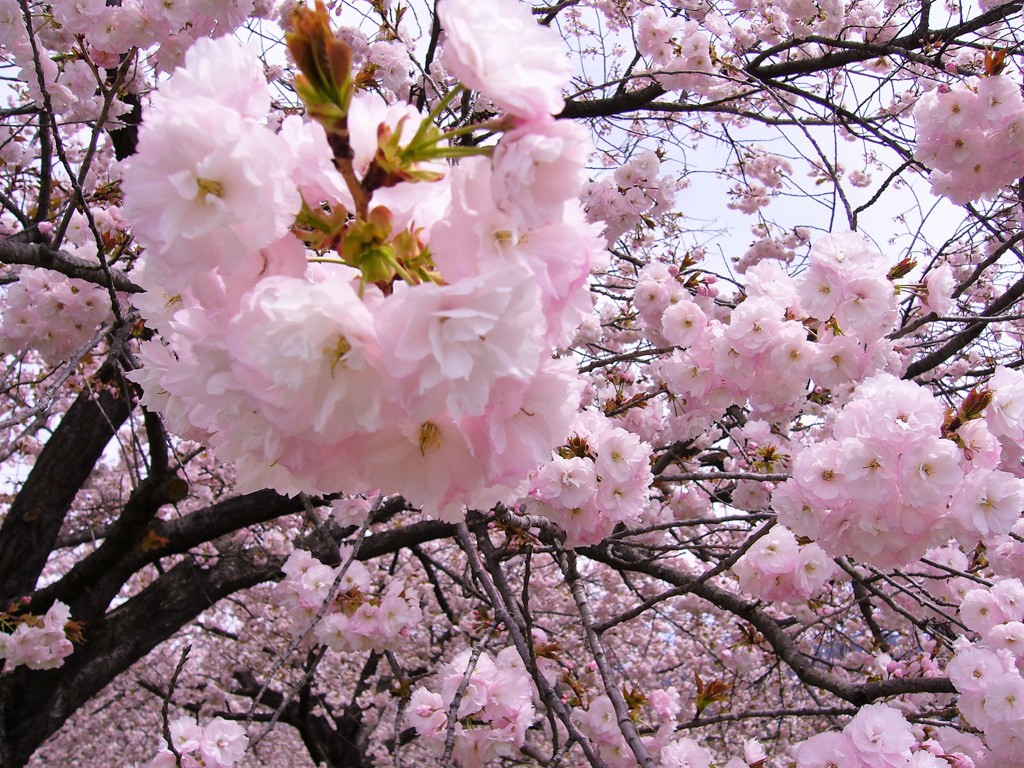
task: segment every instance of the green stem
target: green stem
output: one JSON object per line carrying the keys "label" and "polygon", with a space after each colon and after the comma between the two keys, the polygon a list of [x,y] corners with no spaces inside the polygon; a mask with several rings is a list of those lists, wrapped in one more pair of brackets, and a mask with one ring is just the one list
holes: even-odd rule
{"label": "green stem", "polygon": [[312,263],[326,263],[342,265],[348,265],[345,261],[339,259],[324,257],[307,257],[307,262]]}
{"label": "green stem", "polygon": [[425,134],[429,127],[434,125],[441,113],[454,99],[459,94],[464,90],[463,86],[458,85],[448,92],[421,123],[416,133],[409,143],[409,147],[413,147],[423,140]]}

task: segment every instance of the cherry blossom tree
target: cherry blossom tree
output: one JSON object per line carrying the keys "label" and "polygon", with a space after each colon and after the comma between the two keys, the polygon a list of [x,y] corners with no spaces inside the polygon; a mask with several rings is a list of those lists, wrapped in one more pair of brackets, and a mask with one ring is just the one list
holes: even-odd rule
{"label": "cherry blossom tree", "polygon": [[85,2],[1,0],[0,49],[6,74],[0,118],[0,350],[3,354],[0,537],[0,765],[294,766],[517,765],[671,768],[1000,768],[1024,761],[1024,332],[1022,2],[613,0],[296,3],[247,0]]}

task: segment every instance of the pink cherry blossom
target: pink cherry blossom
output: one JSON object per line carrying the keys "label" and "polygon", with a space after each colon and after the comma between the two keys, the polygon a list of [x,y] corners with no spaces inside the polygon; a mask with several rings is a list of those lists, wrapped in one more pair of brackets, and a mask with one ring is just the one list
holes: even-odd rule
{"label": "pink cherry blossom", "polygon": [[199,746],[201,755],[208,766],[212,768],[230,768],[241,759],[248,745],[248,741],[243,726],[236,722],[230,721],[217,717],[203,727],[202,739]]}
{"label": "pink cherry blossom", "polygon": [[514,0],[498,0],[486,7],[468,0],[444,0],[437,9],[446,35],[444,65],[469,88],[479,90],[496,104],[515,116],[529,119],[560,112],[563,103],[561,91],[571,74],[567,61],[561,53],[558,38],[554,31],[537,25],[526,8]]}
{"label": "pink cherry blossom", "polygon": [[579,125],[566,121],[557,121],[545,116],[530,122],[504,134],[493,155],[492,190],[497,207],[516,221],[522,229],[533,229],[562,221],[565,203],[576,198],[583,179],[584,164],[591,147],[589,135]]}

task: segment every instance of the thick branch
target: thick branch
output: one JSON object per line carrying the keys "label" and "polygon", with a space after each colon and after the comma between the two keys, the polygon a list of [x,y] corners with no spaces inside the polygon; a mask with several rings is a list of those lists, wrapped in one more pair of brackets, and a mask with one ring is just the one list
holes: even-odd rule
{"label": "thick branch", "polygon": [[[20,668],[4,679],[0,691],[0,710],[5,702],[17,702],[17,707],[7,707],[5,727],[11,750],[12,768],[22,766],[35,749],[62,725],[73,712],[97,694],[114,678],[222,598],[260,583],[280,579],[284,557],[273,557],[259,563],[229,554],[222,554],[214,567],[202,568],[190,558],[176,565],[144,590],[84,630],[85,644],[78,646],[62,668],[41,672]],[[430,540],[454,535],[453,524],[436,521],[424,521],[366,538],[360,547],[359,559],[366,560],[399,551]]]}
{"label": "thick branch", "polygon": [[108,360],[97,375],[98,391],[82,391],[69,409],[40,454],[32,470],[11,506],[0,530],[0,603],[32,592],[37,578],[55,544],[64,519],[74,499],[113,436],[132,410],[134,404],[110,384],[117,373],[116,363]]}
{"label": "thick branch", "polygon": [[842,680],[817,666],[800,652],[793,637],[788,634],[781,624],[756,604],[708,583],[695,583],[689,574],[656,561],[642,560],[629,554],[626,548],[619,548],[614,555],[606,548],[592,547],[579,550],[585,556],[614,567],[644,573],[676,586],[689,585],[692,593],[754,626],[764,637],[780,660],[787,664],[802,682],[807,685],[825,690],[854,705],[861,706],[889,696],[917,693],[957,693],[952,684],[946,677],[922,678],[905,678],[858,684]]}
{"label": "thick branch", "polygon": [[[939,349],[911,364],[903,375],[904,379],[912,379],[940,365],[964,348],[982,334],[988,323],[982,319],[968,325]],[[995,316],[1004,313],[1024,296],[1024,277],[1013,285],[1002,295],[988,304],[979,314],[983,317]]]}
{"label": "thick branch", "polygon": [[[1020,1],[1001,5],[963,23],[940,30],[931,31],[918,29],[906,36],[894,39],[882,45],[869,42],[841,41],[828,38],[815,37],[785,42],[762,53],[744,69],[747,73],[760,80],[815,73],[830,69],[835,69],[882,56],[905,54],[932,44],[937,40],[950,41],[1006,19],[1021,10],[1022,5]],[[819,57],[803,59],[798,58],[766,65],[761,63],[768,57],[805,44],[817,44],[841,49],[831,51]],[[937,58],[933,63],[938,69],[943,65]]]}
{"label": "thick branch", "polygon": [[125,567],[125,560],[132,560],[131,553],[139,548],[147,526],[161,506],[181,499],[183,481],[173,477],[149,477],[134,491],[100,547],[78,563],[58,581],[34,594],[32,600],[33,612],[42,613],[57,599],[70,606],[72,615],[75,619],[89,624],[101,617],[109,603],[136,570],[131,564]]}
{"label": "thick branch", "polygon": [[[776,81],[780,78],[814,74],[889,55],[901,56],[922,63],[931,63],[939,70],[943,65],[938,55],[932,58],[916,53],[939,40],[947,42],[1007,19],[1022,9],[1020,0],[999,6],[961,24],[934,31],[918,28],[912,33],[883,44],[817,37],[787,41],[759,53],[739,71],[757,81]],[[653,83],[646,87],[598,99],[570,99],[558,117],[562,119],[579,119],[609,117],[648,108],[666,92],[659,84]],[[797,58],[766,63],[771,58],[798,46],[817,45],[833,49],[817,57]]]}
{"label": "thick branch", "polygon": [[280,571],[277,561],[259,564],[236,558],[222,558],[216,567],[203,570],[190,560],[181,562],[142,592],[114,610],[98,623],[85,629],[85,644],[77,648],[61,669],[33,673],[20,668],[13,675],[13,698],[20,706],[8,711],[6,727],[15,767],[22,765],[43,740],[56,731],[73,712],[97,694],[115,677],[223,597],[272,578]]}
{"label": "thick branch", "polygon": [[[340,717],[334,717],[329,721],[326,716],[314,713],[309,705],[321,703],[317,697],[303,696],[304,701],[291,701],[286,703],[283,694],[273,689],[265,689],[259,699],[259,703],[274,711],[281,709],[280,721],[295,728],[299,733],[311,757],[317,765],[325,765],[329,768],[368,768],[367,754],[361,743],[361,734],[363,730],[362,711],[357,707],[346,707]],[[263,687],[249,670],[234,671],[235,688],[232,693],[252,698],[256,697]]]}
{"label": "thick branch", "polygon": [[37,243],[25,243],[8,238],[0,241],[0,262],[11,265],[23,265],[43,268],[105,287],[128,293],[139,293],[143,289],[130,280],[124,272],[110,269],[108,279],[102,265],[73,255],[63,250],[56,250],[46,245]]}
{"label": "thick branch", "polygon": [[573,100],[567,101],[563,110],[557,117],[561,119],[574,119],[604,117],[612,116],[641,109],[666,93],[662,87],[656,83],[642,89],[623,93],[610,98],[590,100]]}

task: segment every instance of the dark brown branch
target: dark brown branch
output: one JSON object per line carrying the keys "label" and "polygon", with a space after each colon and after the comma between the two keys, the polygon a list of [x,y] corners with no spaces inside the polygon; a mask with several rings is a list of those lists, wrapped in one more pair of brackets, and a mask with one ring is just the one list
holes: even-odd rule
{"label": "dark brown branch", "polygon": [[567,101],[563,110],[557,117],[561,119],[573,119],[607,117],[642,109],[667,92],[658,84],[653,84],[642,89],[621,94],[610,98],[589,100],[571,100]]}
{"label": "dark brown branch", "polygon": [[128,293],[140,293],[143,289],[131,281],[123,271],[109,269],[109,281],[102,265],[38,243],[24,243],[8,238],[0,242],[0,262],[5,264],[33,266],[52,270],[73,278],[79,279],[105,287]]}
{"label": "dark brown branch", "polygon": [[[366,729],[363,723],[362,710],[354,703],[347,706],[339,716],[328,717],[313,711],[317,706],[325,705],[320,697],[312,695],[307,685],[297,700],[287,701],[282,693],[270,688],[264,688],[249,670],[236,670],[234,674],[235,686],[232,693],[254,699],[259,695],[258,703],[275,712],[281,710],[280,721],[297,729],[310,756],[317,765],[325,764],[329,768],[369,768],[364,739]],[[357,687],[362,687],[362,682],[374,674],[376,669],[376,654],[370,654]],[[236,715],[240,720],[243,715]]]}
{"label": "dark brown branch", "polygon": [[132,554],[141,548],[147,526],[161,506],[182,499],[184,482],[176,477],[152,476],[145,479],[133,493],[110,529],[102,545],[78,563],[57,582],[35,593],[32,597],[33,612],[39,613],[46,610],[57,599],[70,606],[72,617],[89,625],[101,617],[108,605],[135,571]]}
{"label": "dark brown branch", "polygon": [[[5,700],[18,702],[18,708],[8,708],[4,725],[9,741],[11,768],[20,768],[42,742],[59,728],[70,715],[93,697],[118,675],[201,613],[225,597],[260,583],[280,579],[284,557],[273,557],[259,563],[228,553],[222,554],[215,565],[203,569],[190,558],[177,564],[144,590],[84,629],[85,644],[79,646],[61,669],[38,672],[20,668],[4,678],[0,690],[0,705]],[[454,535],[455,526],[434,520],[415,524],[365,538],[359,552],[359,558],[365,560],[393,553],[430,540]]]}
{"label": "dark brown branch", "polygon": [[[904,379],[913,379],[945,362],[981,335],[987,326],[987,322],[980,320],[968,325],[937,350],[911,364],[903,375]],[[999,297],[988,304],[979,314],[983,317],[995,316],[1004,313],[1024,297],[1024,277],[1015,283]]]}
{"label": "dark brown branch", "polygon": [[62,668],[43,672],[32,672],[22,668],[10,675],[13,699],[21,706],[7,713],[6,731],[11,743],[13,766],[21,766],[44,739],[56,731],[73,712],[97,694],[115,677],[223,597],[272,578],[279,572],[279,562],[256,564],[242,559],[224,557],[214,567],[203,570],[190,560],[184,560],[140,593],[106,615],[103,619],[84,630],[85,644],[77,648]]}
{"label": "dark brown branch", "polygon": [[[857,707],[891,696],[916,693],[957,693],[952,684],[946,677],[922,678],[901,678],[868,683],[854,683],[843,680],[817,666],[800,652],[794,639],[777,620],[764,611],[758,604],[708,583],[692,584],[691,592],[752,625],[761,633],[781,661],[788,665],[804,684],[827,691]],[[588,557],[614,567],[646,574],[676,586],[693,583],[689,574],[656,561],[641,559],[624,547],[618,548],[614,554],[607,548],[592,547],[579,550]]]}
{"label": "dark brown branch", "polygon": [[127,418],[134,406],[112,382],[119,373],[115,363],[108,359],[95,377],[97,390],[82,392],[71,406],[41,452],[32,470],[11,506],[0,530],[0,604],[30,593],[55,544],[64,519],[75,497],[119,427]]}
{"label": "dark brown branch", "polygon": [[[1021,10],[1023,4],[1019,1],[999,6],[961,24],[934,31],[918,28],[912,33],[883,44],[835,39],[815,36],[785,42],[761,52],[736,74],[742,73],[756,81],[766,82],[799,75],[810,75],[887,55],[898,56],[942,69],[940,57],[929,57],[916,53],[938,40],[949,41],[1007,19]],[[654,83],[646,87],[601,99],[569,99],[558,119],[580,119],[610,117],[647,108],[667,92],[658,84]],[[794,59],[767,64],[770,58],[793,48],[808,44],[827,46],[833,50],[818,57]]]}
{"label": "dark brown branch", "polygon": [[[838,68],[884,55],[907,55],[914,50],[923,48],[937,40],[950,41],[1006,19],[1021,10],[1023,4],[1018,0],[992,9],[958,25],[932,31],[918,29],[906,36],[894,39],[883,45],[867,42],[843,41],[815,36],[782,43],[763,52],[745,68],[747,73],[760,80],[815,73],[825,70]],[[776,54],[808,43],[817,44],[839,49],[816,58],[788,60],[768,65],[762,64],[766,59]],[[938,68],[942,67],[941,60],[924,60]]]}

